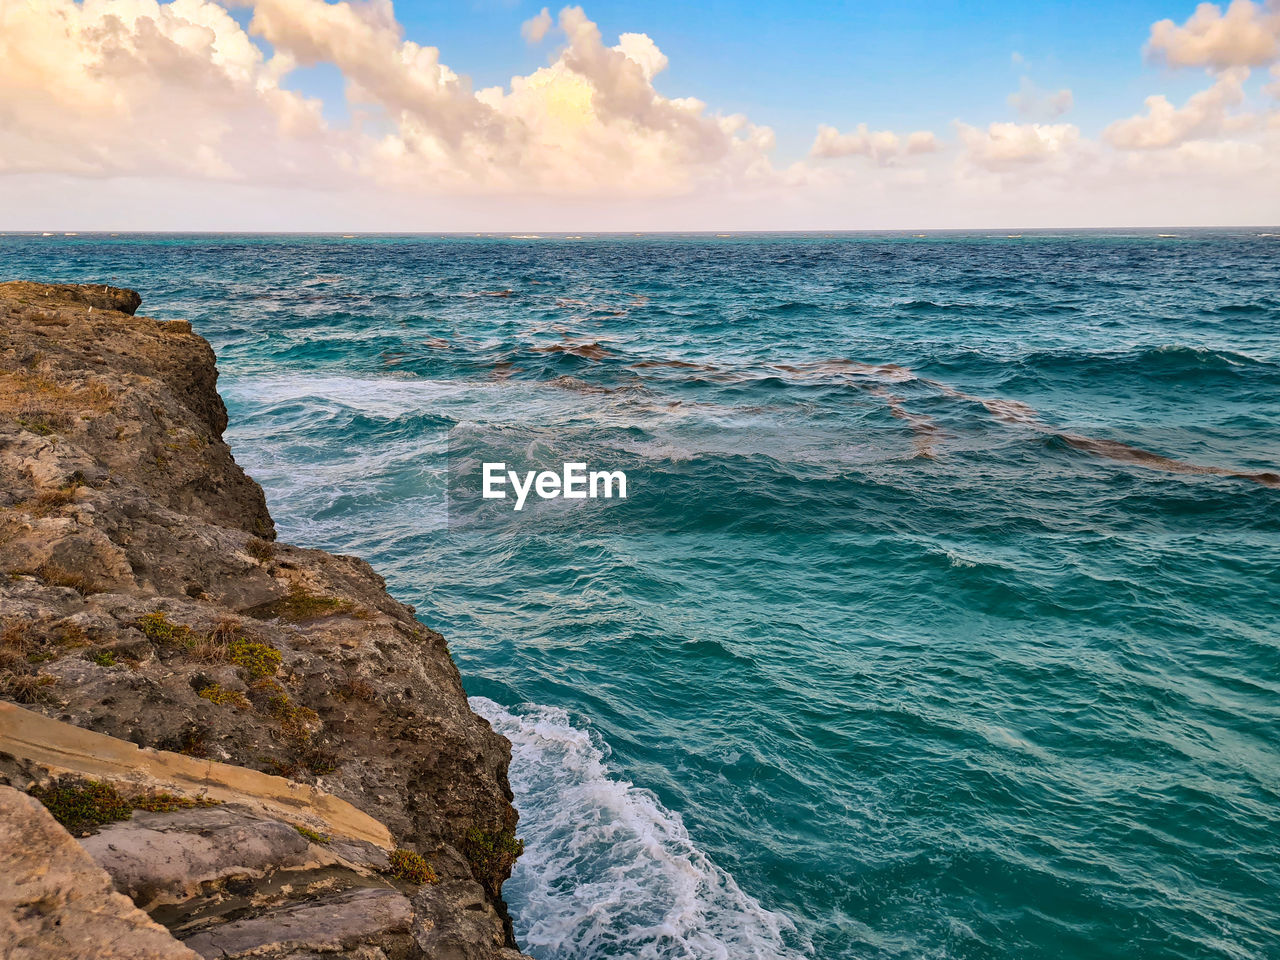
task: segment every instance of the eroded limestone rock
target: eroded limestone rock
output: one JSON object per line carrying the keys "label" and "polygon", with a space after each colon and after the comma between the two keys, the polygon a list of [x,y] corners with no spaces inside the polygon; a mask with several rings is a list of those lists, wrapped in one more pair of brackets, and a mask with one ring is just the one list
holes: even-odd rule
{"label": "eroded limestone rock", "polygon": [[13,960],[196,960],[196,955],[113,888],[110,877],[38,801],[12,788],[0,786],[0,956]]}
{"label": "eroded limestone rock", "polygon": [[[137,317],[138,295],[110,287],[0,283],[0,697],[60,721],[140,746],[282,777],[341,798],[389,829],[394,843],[422,854],[440,877],[442,890],[479,888],[482,903],[453,926],[473,931],[467,949],[486,960],[515,945],[500,896],[510,861],[467,858],[468,836],[511,839],[517,824],[506,777],[510,745],[471,711],[443,639],[387,594],[382,579],[362,560],[277,543],[262,491],[237,465],[222,437],[226,422],[212,349],[185,324]],[[24,785],[36,772],[0,759],[0,781]],[[262,903],[246,894],[245,923],[256,908],[284,909],[274,888]],[[388,946],[361,941],[352,957]],[[191,930],[166,904],[166,923]],[[407,956],[428,956],[415,944]]]}
{"label": "eroded limestone rock", "polygon": [[113,824],[80,842],[96,862],[109,873],[118,889],[146,909],[187,901],[231,880],[246,881],[337,866],[356,874],[370,875],[387,860],[385,854],[372,844],[344,843],[326,839],[314,843],[288,822],[270,819],[253,810],[235,804],[162,813],[136,813],[131,820]]}
{"label": "eroded limestone rock", "polygon": [[248,919],[227,923],[187,939],[186,944],[203,958],[285,957],[302,952],[332,954],[364,947],[377,947],[391,960],[409,956],[413,946],[409,937],[413,913],[408,897],[393,889],[364,888],[285,907]]}

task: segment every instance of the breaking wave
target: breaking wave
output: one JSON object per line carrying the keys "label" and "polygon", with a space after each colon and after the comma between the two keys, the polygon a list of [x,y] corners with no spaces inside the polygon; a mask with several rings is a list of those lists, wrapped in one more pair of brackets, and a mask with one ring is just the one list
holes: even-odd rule
{"label": "breaking wave", "polygon": [[540,960],[593,960],[618,957],[652,960],[777,960],[810,955],[792,921],[764,907],[693,843],[678,814],[665,808],[653,793],[610,775],[606,746],[586,730],[573,726],[565,709],[529,704],[512,711],[485,697],[471,697],[471,707],[513,743],[510,777],[526,849],[504,891],[519,923],[518,937],[525,949]]}

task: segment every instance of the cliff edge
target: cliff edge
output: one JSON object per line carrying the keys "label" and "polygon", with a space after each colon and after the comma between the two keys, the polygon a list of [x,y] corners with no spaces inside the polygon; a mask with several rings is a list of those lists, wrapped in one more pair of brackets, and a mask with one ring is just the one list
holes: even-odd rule
{"label": "cliff edge", "polygon": [[[130,899],[200,957],[236,957],[490,960],[518,957],[500,891],[520,850],[507,775],[510,745],[470,710],[444,640],[386,593],[384,581],[362,560],[277,543],[262,491],[237,465],[222,437],[226,422],[212,349],[185,324],[135,317],[139,294],[113,287],[0,283],[0,701],[0,781],[40,799]],[[0,876],[0,911],[32,908],[20,883]]]}

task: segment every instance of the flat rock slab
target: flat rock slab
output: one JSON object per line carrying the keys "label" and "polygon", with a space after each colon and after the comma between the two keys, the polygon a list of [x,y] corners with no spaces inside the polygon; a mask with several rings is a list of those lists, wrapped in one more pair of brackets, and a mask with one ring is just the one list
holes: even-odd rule
{"label": "flat rock slab", "polygon": [[363,888],[284,908],[249,919],[231,922],[195,935],[185,945],[207,960],[253,956],[268,957],[309,952],[324,954],[353,950],[362,944],[372,944],[386,937],[409,933],[413,912],[409,901],[402,893],[386,888]]}
{"label": "flat rock slab", "polygon": [[385,852],[371,844],[333,839],[323,845],[306,839],[292,823],[266,817],[249,807],[231,804],[157,814],[136,812],[131,820],[108,825],[80,842],[98,864],[108,872],[117,888],[154,915],[158,905],[184,902],[229,879],[260,879],[278,874],[336,867],[351,871],[353,878],[367,876],[386,865]]}
{"label": "flat rock slab", "polygon": [[197,955],[174,939],[164,928],[153,922],[126,897],[113,889],[110,877],[38,801],[12,788],[0,786],[0,955],[9,960],[196,960]]}
{"label": "flat rock slab", "polygon": [[313,866],[332,861],[332,856],[309,857],[312,846],[291,824],[259,817],[249,810],[228,806],[160,814],[135,813],[133,820],[113,824],[81,842],[92,858],[110,874],[117,888],[145,908],[158,902],[183,900],[197,893],[201,885],[234,876],[262,876],[269,872]]}
{"label": "flat rock slab", "polygon": [[156,787],[181,794],[252,807],[276,816],[290,818],[325,833],[332,833],[392,849],[391,836],[386,826],[344,800],[308,784],[296,782],[248,768],[196,758],[169,751],[138,747],[135,743],[82,728],[0,700],[0,750],[48,769],[115,781],[128,781],[144,787]]}

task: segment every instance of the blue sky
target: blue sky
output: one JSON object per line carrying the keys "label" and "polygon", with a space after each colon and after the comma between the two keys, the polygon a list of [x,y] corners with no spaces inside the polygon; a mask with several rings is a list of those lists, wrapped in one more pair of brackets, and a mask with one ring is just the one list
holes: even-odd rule
{"label": "blue sky", "polygon": [[479,0],[469,3],[371,0],[0,0],[0,105],[0,226],[306,229],[766,229],[1273,223],[1280,218],[1280,0],[1233,0],[1218,6],[1175,0],[1116,3],[870,3],[586,2],[582,7]]}
{"label": "blue sky", "polygon": [[[666,96],[696,96],[723,113],[741,112],[776,129],[781,152],[798,156],[807,151],[819,122],[843,128],[863,122],[874,128],[945,128],[956,119],[978,122],[1012,115],[1006,101],[1024,74],[1045,89],[1071,88],[1076,97],[1071,119],[1084,129],[1099,130],[1120,114],[1136,111],[1146,96],[1158,91],[1181,99],[1198,88],[1200,79],[1144,62],[1142,50],[1152,23],[1167,16],[1182,20],[1194,10],[1195,3],[1142,2],[1086,3],[940,2],[855,3],[777,2],[621,3],[610,0],[583,5],[608,39],[624,32],[647,32],[671,61],[655,85]],[[398,0],[394,8],[408,38],[440,48],[443,61],[481,87],[506,84],[513,74],[527,74],[547,63],[552,44],[531,46],[521,38],[520,25],[544,7],[544,3],[448,3]],[[325,98],[335,118],[345,116],[341,75],[331,67],[301,71],[292,85]],[[247,26],[249,11],[237,13]]]}

